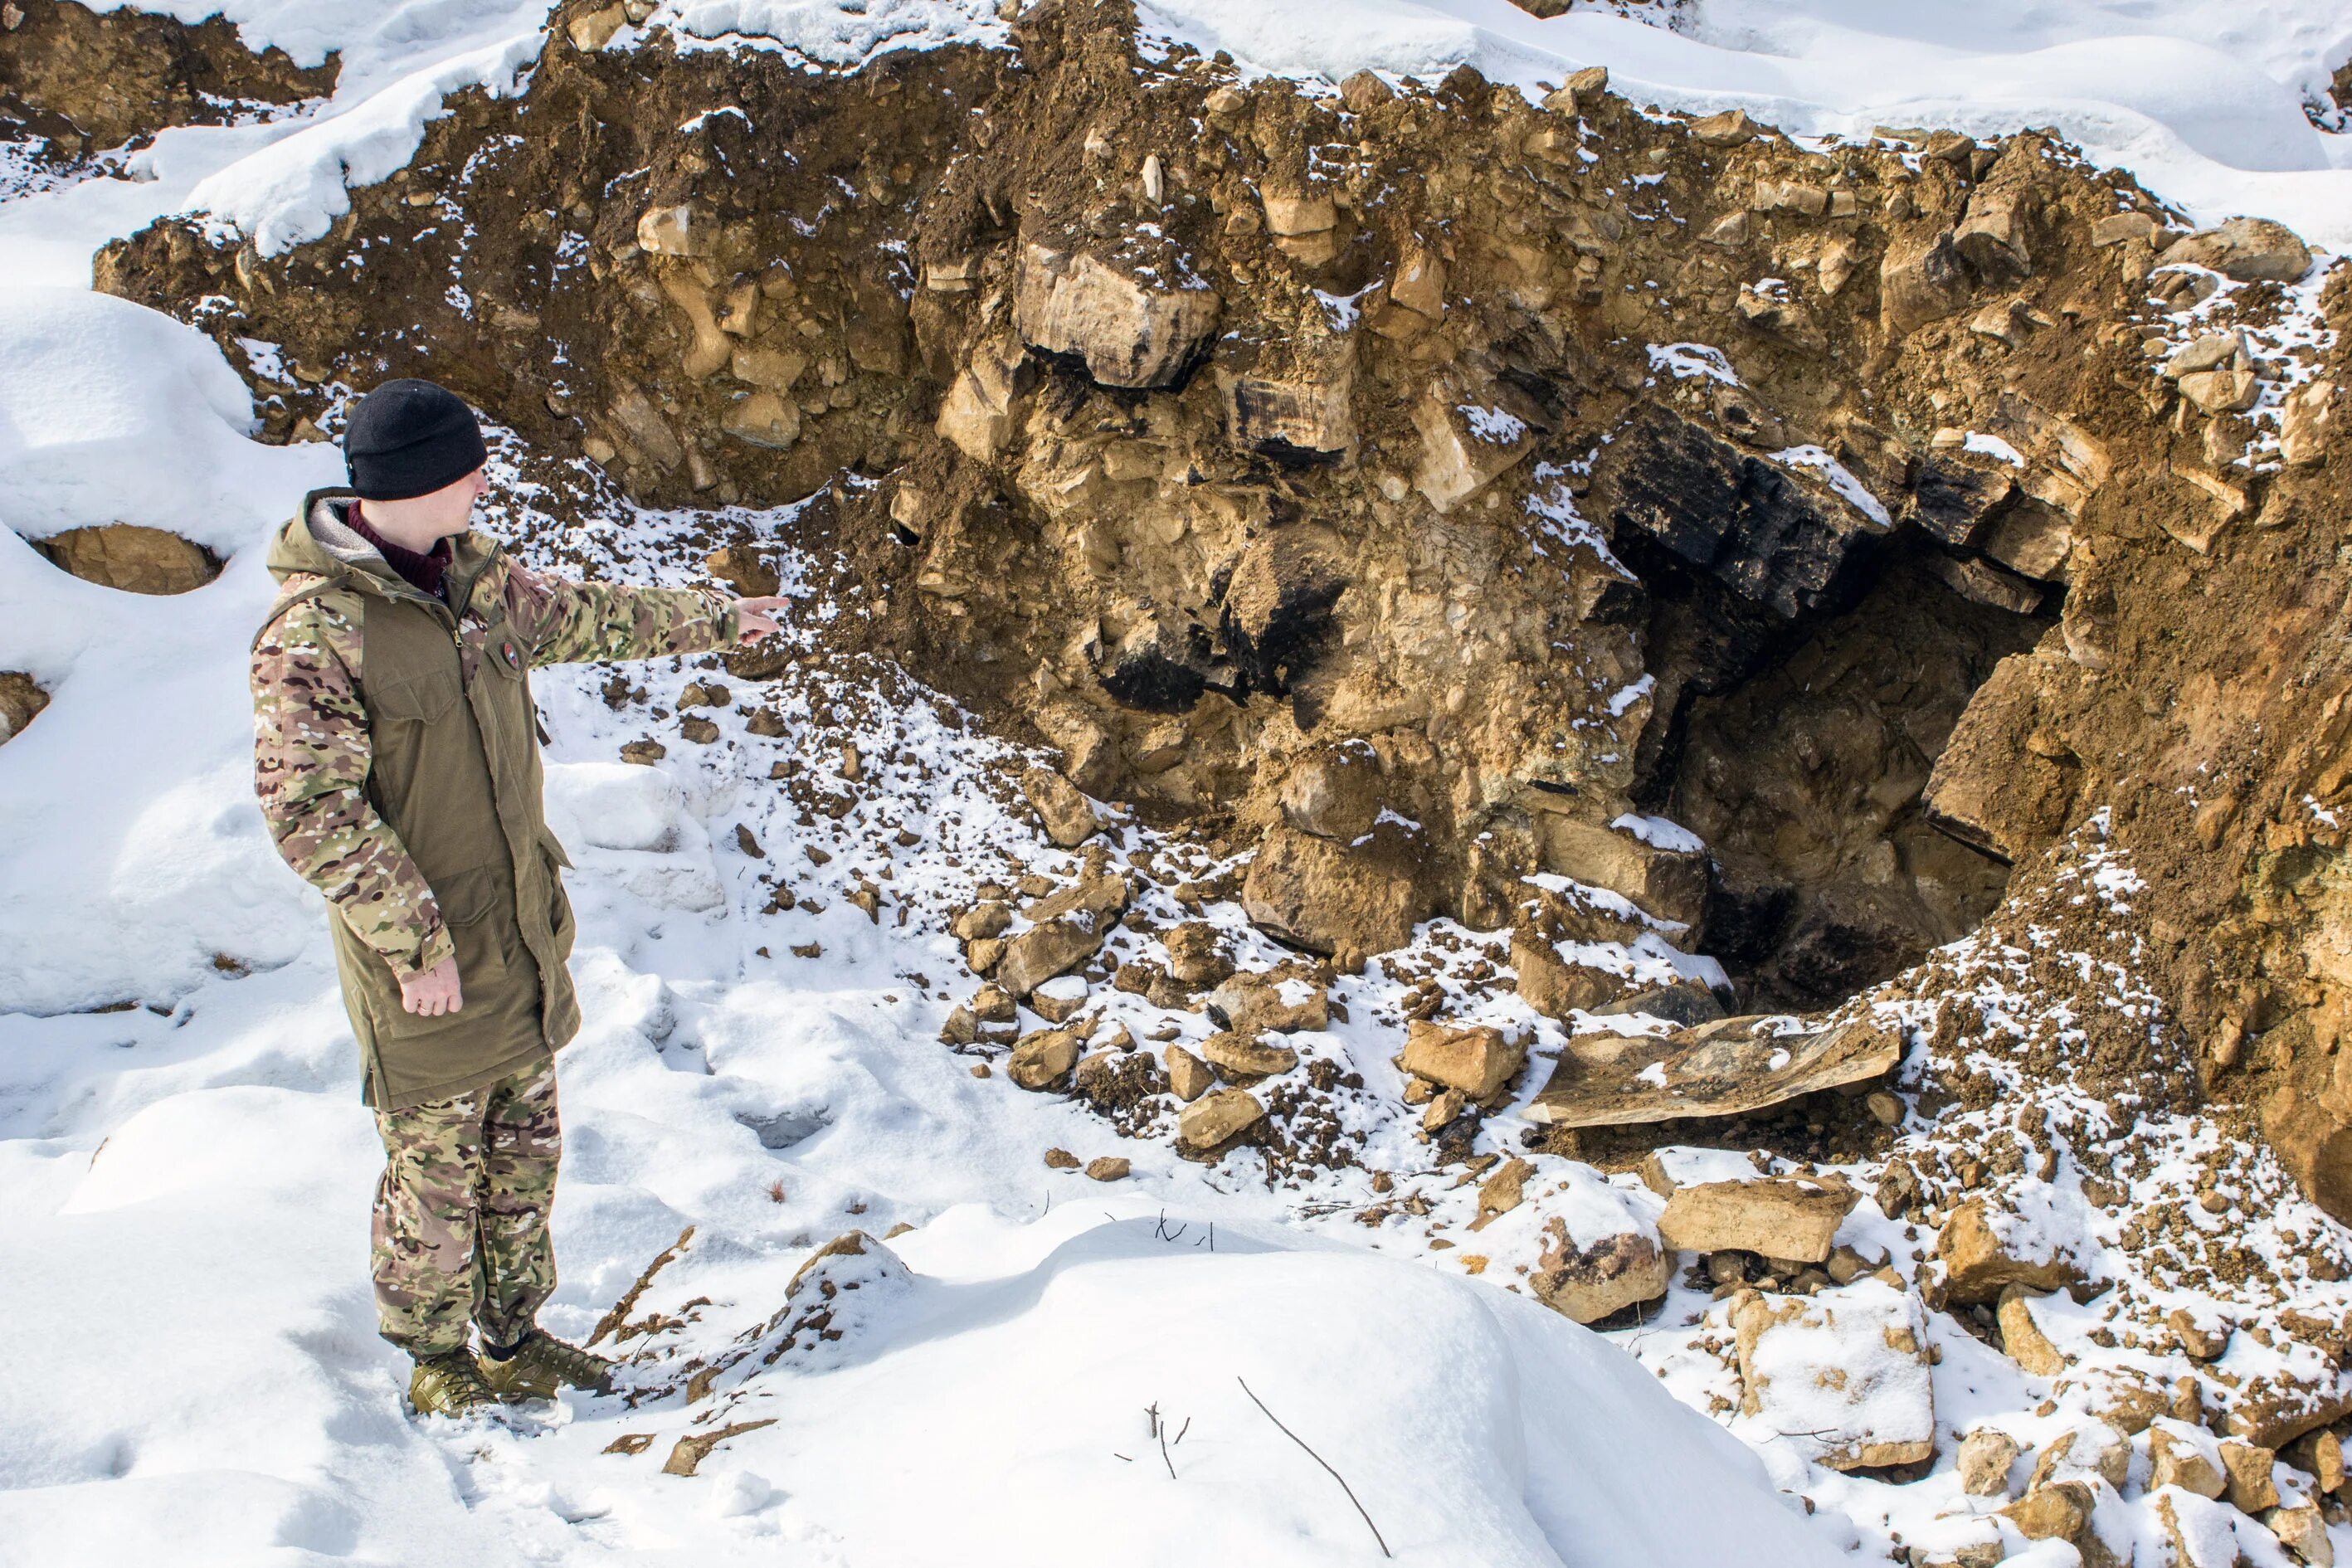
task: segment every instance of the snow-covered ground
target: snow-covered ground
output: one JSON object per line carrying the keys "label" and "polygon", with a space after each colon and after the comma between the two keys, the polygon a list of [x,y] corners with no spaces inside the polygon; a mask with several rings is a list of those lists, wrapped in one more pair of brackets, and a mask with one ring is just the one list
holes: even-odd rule
{"label": "snow-covered ground", "polygon": [[[302,490],[340,474],[331,448],[250,442],[244,391],[208,341],[148,310],[86,292],[90,252],[163,212],[200,207],[275,249],[324,231],[352,183],[385,177],[454,85],[517,86],[546,9],[531,1],[177,0],[151,7],[193,17],[216,9],[307,65],[341,47],[343,80],[320,110],[272,123],[168,131],[134,161],[140,181],[93,180],[0,206],[0,670],[29,671],[53,700],[0,754],[0,1301],[14,1353],[0,1367],[0,1563],[647,1561],[1342,1563],[1393,1554],[1431,1563],[1830,1563],[1957,1500],[1948,1474],[1921,1485],[1916,1518],[1751,1430],[1771,1465],[1699,1410],[1724,1387],[1721,1363],[1669,1347],[1637,1359],[1393,1228],[1318,1224],[1244,1156],[1204,1169],[1049,1098],[1013,1092],[935,1041],[959,958],[937,923],[989,856],[1065,868],[990,793],[1018,762],[883,672],[801,672],[782,688],[790,732],[762,740],[721,710],[722,742],[635,768],[611,760],[645,724],[599,698],[602,671],[549,672],[551,819],[574,855],[585,1034],[563,1057],[568,1148],[555,1224],[564,1272],[549,1326],[583,1338],[689,1226],[694,1237],[637,1297],[635,1401],[580,1399],[509,1426],[420,1428],[400,1412],[404,1362],[373,1336],[365,1217],[378,1155],[315,901],[274,858],[249,798],[245,647],[272,590],[257,546]],[[1461,62],[1528,88],[1598,62],[1634,98],[1701,111],[1735,105],[1809,135],[1930,122],[1981,132],[2051,123],[2203,216],[2262,211],[2339,250],[2352,245],[2352,139],[2315,130],[2299,106],[2352,49],[2352,15],[2324,0],[1916,5],[1727,0],[1682,7],[1676,30],[1590,9],[1540,22],[1500,0],[1357,0],[1345,31],[1307,0],[1151,0],[1145,25],[1267,70],[1338,79],[1360,66],[1432,79]],[[695,0],[660,14],[702,37],[754,35],[819,58],[990,33],[993,9],[957,0]],[[219,580],[175,599],[115,594],[58,573],[25,541],[117,521],[174,528],[228,558]],[[905,1226],[887,1247],[824,1261],[843,1337],[733,1366],[699,1394],[667,1381],[790,1331],[794,1270],[831,1237]],[[2032,1405],[2028,1379],[1963,1333],[1938,1332],[1937,1423]],[[788,755],[826,771],[845,737],[872,766],[856,811],[804,827],[768,772]],[[677,574],[677,520],[648,516],[604,540],[621,574]],[[685,1478],[661,1473],[675,1441],[719,1407],[744,1430]],[[1134,1173],[1108,1185],[1042,1163],[1046,1148],[1130,1157]],[[1483,1233],[1497,1256],[1531,1246],[1532,1206]],[[669,661],[638,674],[664,708],[698,671]],[[843,896],[862,873],[888,891],[877,923]],[[1883,1251],[1896,1236],[1865,1204],[1849,1240]],[[1579,1200],[1642,1206],[1647,1195],[1594,1181]],[[795,910],[767,910],[778,877],[803,892]]]}

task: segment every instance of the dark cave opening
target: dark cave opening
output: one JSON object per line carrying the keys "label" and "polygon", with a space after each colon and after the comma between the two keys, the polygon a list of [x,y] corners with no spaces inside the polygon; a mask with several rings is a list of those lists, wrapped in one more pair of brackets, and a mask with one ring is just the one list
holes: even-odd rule
{"label": "dark cave opening", "polygon": [[1966,705],[2002,658],[2029,649],[2056,620],[2061,591],[2003,574],[1988,594],[1983,563],[1963,562],[1916,533],[1885,540],[1829,605],[1790,623],[1776,619],[1653,548],[1628,557],[1649,590],[1648,648],[1661,691],[1640,759],[1639,804],[1683,824],[1706,842],[1712,863],[1701,947],[1724,963],[1745,1010],[1820,1010],[1889,977],[1978,925],[2000,900],[2010,869],[2001,860],[1938,829],[1920,796]]}

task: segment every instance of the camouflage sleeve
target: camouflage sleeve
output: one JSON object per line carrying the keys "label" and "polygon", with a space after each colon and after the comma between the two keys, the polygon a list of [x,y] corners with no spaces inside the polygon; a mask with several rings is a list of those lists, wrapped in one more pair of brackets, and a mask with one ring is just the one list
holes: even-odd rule
{"label": "camouflage sleeve", "polygon": [[709,591],[580,582],[541,576],[509,562],[504,591],[509,620],[530,649],[532,664],[648,658],[664,655],[705,652],[728,647],[736,639],[736,615],[730,602]]}
{"label": "camouflage sleeve", "polygon": [[267,628],[256,643],[250,672],[256,712],[256,790],[272,837],[287,863],[321,891],[353,931],[402,976],[431,968],[455,953],[437,901],[406,849],[364,795],[373,751],[358,686],[360,643],[358,621],[331,595],[296,605]]}

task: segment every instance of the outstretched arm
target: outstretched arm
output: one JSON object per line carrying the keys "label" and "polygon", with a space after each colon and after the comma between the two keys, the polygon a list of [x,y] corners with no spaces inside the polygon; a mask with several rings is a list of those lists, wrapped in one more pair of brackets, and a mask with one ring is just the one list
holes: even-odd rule
{"label": "outstretched arm", "polygon": [[509,620],[530,648],[532,664],[632,659],[709,651],[768,635],[776,629],[775,615],[788,601],[781,598],[726,599],[710,591],[581,582],[544,576],[509,562],[505,594]]}
{"label": "outstretched arm", "polygon": [[256,645],[250,671],[256,715],[256,791],[273,838],[287,863],[324,894],[356,935],[382,957],[402,982],[404,1004],[414,1012],[454,1010],[458,1001],[453,944],[433,892],[392,827],[376,812],[363,793],[373,754],[358,685],[360,638],[357,622],[329,602],[316,598],[295,605],[266,630]]}

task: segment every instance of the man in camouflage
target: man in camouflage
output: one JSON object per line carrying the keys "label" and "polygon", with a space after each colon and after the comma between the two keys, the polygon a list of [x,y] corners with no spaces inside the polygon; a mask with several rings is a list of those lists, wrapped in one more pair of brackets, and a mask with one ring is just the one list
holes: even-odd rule
{"label": "man in camouflage", "polygon": [[561,1146],[553,1053],[577,1032],[580,1014],[566,967],[574,927],[559,873],[570,862],[541,819],[541,764],[529,671],[541,665],[703,652],[772,633],[782,600],[559,580],[532,573],[469,525],[487,457],[476,420],[463,402],[429,382],[393,381],[355,405],[344,441],[351,487],[313,492],[274,539],[268,562],[283,590],[253,643],[257,793],[280,853],[326,897],[344,999],[363,1058],[365,1093],[388,1157],[373,1205],[373,1271],[382,1334],[415,1358],[409,1395],[419,1413],[463,1414],[507,1398],[552,1397],[558,1386],[608,1387],[610,1363],[539,1331],[534,1316],[556,1283],[548,1221]]}

